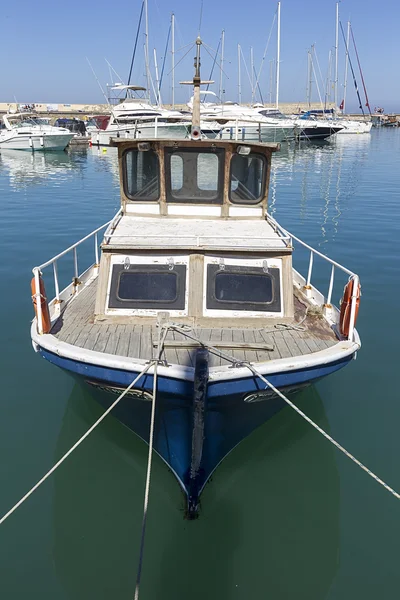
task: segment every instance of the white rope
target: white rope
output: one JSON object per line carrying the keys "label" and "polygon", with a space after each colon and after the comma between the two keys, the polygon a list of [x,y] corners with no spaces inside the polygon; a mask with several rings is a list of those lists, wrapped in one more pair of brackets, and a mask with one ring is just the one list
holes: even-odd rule
{"label": "white rope", "polygon": [[144,547],[148,505],[152,464],[153,448],[154,434],[155,412],[156,404],[157,382],[157,369],[161,356],[163,350],[164,342],[168,332],[168,325],[161,325],[158,331],[158,337],[157,348],[158,346],[157,358],[154,362],[153,389],[152,408],[151,413],[148,452],[148,458],[146,479],[144,501],[141,538],[140,546],[138,567],[135,591],[134,600],[138,600],[144,553]]}
{"label": "white rope", "polygon": [[155,361],[148,363],[141,372],[113,403],[90,428],[85,433],[62,457],[17,503],[0,519],[0,525],[20,506],[29,498],[34,491],[40,487],[40,486],[68,457],[89,435],[105,418],[127,393],[148,370],[153,364],[156,365]]}
{"label": "white rope", "polygon": [[258,377],[293,409],[322,435],[351,460],[394,496],[398,499],[400,499],[400,494],[387,484],[369,469],[335,440],[302,411],[292,402],[251,364],[245,361],[239,361],[232,356],[220,352],[215,348],[207,343],[202,341],[194,336],[187,333],[177,325],[175,324],[171,327],[187,337],[194,339],[203,346],[222,356],[234,364],[246,367],[255,375]]}

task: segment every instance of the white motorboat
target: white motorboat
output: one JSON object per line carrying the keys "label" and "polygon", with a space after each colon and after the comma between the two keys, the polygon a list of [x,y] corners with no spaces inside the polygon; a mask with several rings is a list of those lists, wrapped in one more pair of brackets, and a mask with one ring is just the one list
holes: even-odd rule
{"label": "white motorboat", "polygon": [[[231,102],[222,103],[202,102],[200,112],[202,120],[201,127],[202,133],[209,137],[204,127],[210,120],[214,122],[216,127],[220,126],[220,130],[217,134],[218,139],[247,141],[270,142],[280,142],[292,140],[296,138],[296,132],[294,122],[279,115],[268,116],[261,113],[258,107],[246,106]],[[188,105],[191,110],[193,100],[192,98]]]}
{"label": "white motorboat", "polygon": [[372,121],[362,121],[352,120],[344,118],[337,118],[334,122],[340,125],[343,128],[337,134],[363,134],[370,133],[372,126]]}
{"label": "white motorboat", "polygon": [[[145,98],[134,97],[130,95],[113,107],[108,125],[105,129],[92,132],[92,144],[102,146],[109,146],[111,138],[137,139],[138,138],[183,139],[187,137],[190,123],[180,111],[174,111],[152,106]],[[138,91],[145,91],[144,87],[129,85],[119,85],[113,87],[119,91],[126,91],[127,94]]]}
{"label": "white motorboat", "polygon": [[67,129],[59,127],[54,127],[50,125],[47,119],[39,118],[35,113],[16,113],[3,115],[2,121],[3,121],[0,131],[0,149],[41,151],[46,150],[64,150],[67,146],[74,135]]}

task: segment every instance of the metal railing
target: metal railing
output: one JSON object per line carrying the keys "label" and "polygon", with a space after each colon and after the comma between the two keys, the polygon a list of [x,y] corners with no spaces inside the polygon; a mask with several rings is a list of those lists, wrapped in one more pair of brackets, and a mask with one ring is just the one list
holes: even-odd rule
{"label": "metal railing", "polygon": [[91,238],[94,238],[94,267],[99,267],[99,248],[98,233],[114,222],[116,217],[111,220],[107,222],[74,244],[44,263],[32,269],[35,278],[37,322],[38,333],[43,335],[43,317],[41,301],[40,286],[40,276],[46,267],[53,266],[53,271],[55,295],[54,301],[55,307],[55,315],[59,316],[60,313],[61,297],[58,272],[58,260],[71,252],[73,255],[73,272],[72,285],[75,294],[79,284],[78,251],[78,247],[83,243]]}
{"label": "metal railing", "polygon": [[306,296],[310,297],[312,293],[312,288],[311,281],[313,270],[314,260],[314,256],[318,256],[332,265],[331,270],[326,300],[323,307],[327,310],[332,310],[332,298],[335,276],[335,268],[347,274],[353,281],[353,291],[351,301],[350,317],[348,339],[353,341],[354,335],[356,312],[357,291],[359,283],[359,276],[342,265],[323,254],[289,232],[277,223],[273,217],[267,214],[267,221],[283,236],[289,236],[292,246],[294,240],[310,252],[307,273],[307,277],[305,281],[304,291]]}

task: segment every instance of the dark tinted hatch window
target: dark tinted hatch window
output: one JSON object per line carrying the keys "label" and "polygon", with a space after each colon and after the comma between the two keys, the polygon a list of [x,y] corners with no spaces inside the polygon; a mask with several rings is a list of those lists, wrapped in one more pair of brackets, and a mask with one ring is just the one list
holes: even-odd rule
{"label": "dark tinted hatch window", "polygon": [[148,309],[155,308],[159,309],[166,308],[180,310],[185,309],[186,265],[174,265],[172,270],[168,265],[155,265],[131,265],[127,268],[123,265],[113,265],[109,303],[109,308],[139,308]]}
{"label": "dark tinted hatch window", "polygon": [[207,265],[207,298],[206,303],[207,309],[236,310],[250,311],[281,312],[280,277],[278,268],[272,268],[265,270],[260,267],[232,266],[224,266],[223,270],[219,265]]}

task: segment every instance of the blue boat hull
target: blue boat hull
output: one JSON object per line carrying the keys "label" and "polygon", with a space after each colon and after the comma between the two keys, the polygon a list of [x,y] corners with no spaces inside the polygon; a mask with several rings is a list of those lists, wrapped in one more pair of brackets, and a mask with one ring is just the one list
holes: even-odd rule
{"label": "blue boat hull", "polygon": [[[275,394],[265,391],[265,385],[259,378],[252,376],[227,381],[209,382],[202,414],[200,448],[195,448],[200,442],[193,443],[194,417],[193,382],[160,376],[157,382],[156,417],[154,439],[154,448],[175,474],[187,496],[196,504],[203,488],[213,471],[229,452],[255,429],[264,423],[285,406],[285,402]],[[119,393],[129,385],[138,373],[101,367],[65,358],[40,348],[41,355],[50,362],[74,374],[88,383],[103,406],[108,408]],[[151,402],[147,399],[126,395],[113,411],[114,416],[148,443],[150,423]],[[281,390],[294,391],[345,366],[354,356],[347,356],[343,360],[312,368],[290,371],[267,376],[272,384]],[[145,374],[134,388],[152,394],[153,376]],[[193,463],[196,459],[198,467],[193,477]]]}

